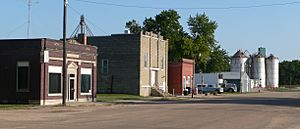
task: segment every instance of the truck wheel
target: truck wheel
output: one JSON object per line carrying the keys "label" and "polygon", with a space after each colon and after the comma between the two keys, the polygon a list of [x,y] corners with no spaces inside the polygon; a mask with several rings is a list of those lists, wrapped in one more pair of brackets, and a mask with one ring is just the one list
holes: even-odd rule
{"label": "truck wheel", "polygon": [[227,92],[233,92],[235,91],[231,88],[227,90],[229,91]]}

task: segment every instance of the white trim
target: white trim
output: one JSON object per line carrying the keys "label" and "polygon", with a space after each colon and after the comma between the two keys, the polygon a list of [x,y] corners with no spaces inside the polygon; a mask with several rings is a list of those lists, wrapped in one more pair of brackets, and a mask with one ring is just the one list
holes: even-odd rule
{"label": "white trim", "polygon": [[148,88],[152,86],[148,85],[143,85],[140,87],[144,88]]}
{"label": "white trim", "polygon": [[62,67],[60,66],[48,66],[48,73],[62,73]]}
{"label": "white trim", "polygon": [[157,71],[161,69],[157,68],[151,67],[150,70],[156,70]]}
{"label": "white trim", "polygon": [[49,90],[48,92],[48,96],[62,96],[62,93],[49,93]]}
{"label": "white trim", "polygon": [[44,52],[44,63],[48,63],[49,61],[49,52],[50,51],[46,50]]}
{"label": "white trim", "polygon": [[79,58],[79,55],[77,54],[67,54],[67,57],[74,58]]}
{"label": "white trim", "polygon": [[42,100],[40,104],[41,105],[45,104],[46,105],[57,105],[62,103],[62,100],[60,99],[57,99],[53,100]]}
{"label": "white trim", "polygon": [[[96,64],[96,61],[89,61],[77,59],[65,59],[68,61],[79,62],[83,63],[81,62],[86,63],[91,63]],[[63,58],[51,57],[49,57],[50,60],[54,60],[63,61]]]}
{"label": "white trim", "polygon": [[92,95],[91,91],[90,89],[88,93],[80,93],[80,95]]}
{"label": "white trim", "polygon": [[81,74],[87,74],[91,75],[92,73],[92,69],[90,68],[81,68]]}

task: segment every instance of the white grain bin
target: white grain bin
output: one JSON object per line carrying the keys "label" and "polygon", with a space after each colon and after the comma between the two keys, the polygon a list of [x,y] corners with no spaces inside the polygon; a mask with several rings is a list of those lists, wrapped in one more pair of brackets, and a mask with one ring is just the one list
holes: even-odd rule
{"label": "white grain bin", "polygon": [[266,85],[266,77],[265,62],[265,57],[260,53],[259,53],[253,57],[253,63],[252,70],[253,78],[256,79],[260,80],[260,84],[258,84],[262,87],[265,87]]}
{"label": "white grain bin", "polygon": [[231,61],[231,66],[230,71],[233,72],[241,72],[239,71],[245,72],[245,64],[248,58],[248,56],[241,50],[239,50],[232,56]]}
{"label": "white grain bin", "polygon": [[270,87],[278,87],[279,81],[279,59],[272,54],[266,59],[266,65],[267,71],[266,69],[267,75],[267,86]]}

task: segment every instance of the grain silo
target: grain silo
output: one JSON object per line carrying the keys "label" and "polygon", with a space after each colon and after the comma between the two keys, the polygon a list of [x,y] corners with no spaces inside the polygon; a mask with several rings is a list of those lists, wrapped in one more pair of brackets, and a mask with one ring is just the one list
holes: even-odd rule
{"label": "grain silo", "polygon": [[248,58],[248,56],[241,50],[239,50],[232,56],[231,61],[231,66],[230,71],[233,72],[241,72],[239,71],[245,72],[245,64]]}
{"label": "grain silo", "polygon": [[259,54],[254,55],[252,64],[252,69],[253,79],[255,79],[259,80],[259,84],[261,87],[265,87],[266,83],[266,77],[265,62],[265,58],[261,53],[257,53]]}
{"label": "grain silo", "polygon": [[279,81],[279,59],[272,54],[266,59],[266,64],[267,80],[266,80],[268,88],[269,87],[278,87]]}

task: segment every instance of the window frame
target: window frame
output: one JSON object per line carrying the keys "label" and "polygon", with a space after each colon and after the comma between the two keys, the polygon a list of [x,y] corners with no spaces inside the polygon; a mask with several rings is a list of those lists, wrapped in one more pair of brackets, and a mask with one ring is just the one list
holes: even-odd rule
{"label": "window frame", "polygon": [[[62,96],[62,87],[63,89],[62,80],[63,82],[62,75],[62,67],[58,66],[48,66],[48,88],[47,93],[48,91],[48,96]],[[60,77],[61,79],[61,93],[51,93],[49,92],[50,88],[50,73],[57,73],[61,75]]]}
{"label": "window frame", "polygon": [[[107,59],[102,59],[101,62],[101,73],[104,74],[108,74],[109,72],[109,60]],[[104,69],[104,62],[107,62],[106,69],[106,71],[104,71],[105,67]]]}
{"label": "window frame", "polygon": [[148,57],[148,53],[146,51],[144,54],[144,58],[143,62],[144,64],[144,68],[148,68],[148,63],[149,65],[148,60],[149,60]]}
{"label": "window frame", "polygon": [[[29,61],[19,61],[17,62],[16,75],[16,91],[19,92],[30,92],[30,66]],[[25,67],[29,68],[27,70],[27,80],[28,80],[27,84],[27,88],[21,89],[19,89],[19,67]]]}
{"label": "window frame", "polygon": [[[90,68],[81,68],[81,72],[80,79],[81,80],[80,83],[80,95],[92,95],[93,83],[92,69]],[[83,92],[81,91],[82,85],[82,75],[89,75],[90,77],[90,87],[89,92]]]}
{"label": "window frame", "polygon": [[165,57],[161,56],[160,66],[163,71],[164,68],[164,58]]}

